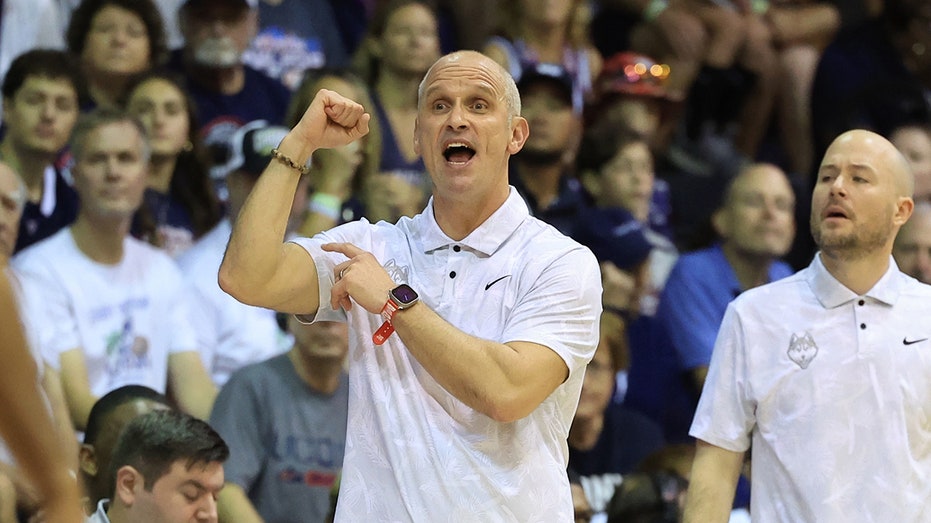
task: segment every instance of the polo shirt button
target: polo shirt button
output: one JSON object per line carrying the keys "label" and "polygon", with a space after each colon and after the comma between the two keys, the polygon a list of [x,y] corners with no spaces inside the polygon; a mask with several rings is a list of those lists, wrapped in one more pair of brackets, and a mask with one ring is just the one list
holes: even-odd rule
{"label": "polo shirt button", "polygon": [[860,301],[859,299],[858,305],[863,306],[865,303],[865,301],[861,299]]}
{"label": "polo shirt button", "polygon": [[461,247],[459,245],[455,245],[453,248],[453,249],[455,252],[459,252],[461,251]]}
{"label": "polo shirt button", "polygon": [[861,330],[865,330],[866,329],[866,325],[865,323],[861,323],[860,326]]}
{"label": "polo shirt button", "polygon": [[454,278],[456,277],[456,273],[455,271],[451,271],[449,274],[450,278]]}

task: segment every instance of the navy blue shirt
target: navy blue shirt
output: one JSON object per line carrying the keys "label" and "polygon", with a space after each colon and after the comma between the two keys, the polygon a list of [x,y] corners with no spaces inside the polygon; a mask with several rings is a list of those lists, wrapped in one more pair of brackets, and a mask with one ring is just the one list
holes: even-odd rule
{"label": "navy blue shirt", "polygon": [[42,201],[37,203],[29,201],[25,204],[19,228],[19,232],[14,252],[18,252],[31,245],[47,238],[74,222],[78,211],[78,196],[59,170],[54,169],[54,177],[47,176],[46,183],[53,182],[54,190],[50,191],[46,185]]}

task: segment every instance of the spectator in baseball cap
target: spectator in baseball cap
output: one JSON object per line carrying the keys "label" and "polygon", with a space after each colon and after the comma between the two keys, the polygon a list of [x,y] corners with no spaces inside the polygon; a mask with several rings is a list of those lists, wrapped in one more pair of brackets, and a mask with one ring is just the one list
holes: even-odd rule
{"label": "spectator in baseball cap", "polygon": [[510,181],[527,203],[533,215],[557,228],[562,233],[571,236],[579,215],[579,210],[587,203],[581,185],[572,172],[581,132],[582,118],[573,105],[572,79],[568,72],[558,64],[540,63],[525,69],[518,84],[521,100],[521,114],[527,121],[532,130],[523,148],[511,158],[509,174]]}

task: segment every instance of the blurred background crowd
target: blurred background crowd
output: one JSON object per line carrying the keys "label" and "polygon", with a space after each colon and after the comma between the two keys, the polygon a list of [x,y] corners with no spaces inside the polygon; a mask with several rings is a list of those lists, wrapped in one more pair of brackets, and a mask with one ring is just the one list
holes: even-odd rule
{"label": "blurred background crowd", "polygon": [[[915,176],[916,212],[896,240],[895,261],[909,275],[931,284],[931,4],[924,0],[150,0],[3,0],[0,27],[1,120],[0,139],[0,261],[16,283],[50,411],[88,498],[88,514],[113,491],[107,463],[122,425],[148,409],[177,408],[208,421],[230,446],[219,521],[324,521],[330,512],[342,458],[346,416],[345,324],[307,324],[241,304],[218,289],[217,272],[235,218],[279,141],[322,87],[359,101],[372,116],[371,133],[343,149],[316,151],[293,202],[288,235],[310,235],[351,220],[392,221],[419,213],[429,201],[430,181],[413,145],[418,84],[437,57],[460,48],[480,50],[501,64],[516,79],[531,132],[524,149],[510,159],[510,179],[535,215],[590,248],[601,263],[605,296],[600,345],[589,368],[570,438],[569,476],[576,487],[578,521],[676,521],[692,455],[689,427],[725,307],[741,291],[778,279],[808,264],[815,250],[807,231],[809,197],[824,149],[839,133],[852,128],[868,128],[889,138],[909,160]],[[10,458],[0,459],[0,523],[28,520],[40,511],[33,491]],[[750,502],[745,481],[739,487],[734,518]]]}

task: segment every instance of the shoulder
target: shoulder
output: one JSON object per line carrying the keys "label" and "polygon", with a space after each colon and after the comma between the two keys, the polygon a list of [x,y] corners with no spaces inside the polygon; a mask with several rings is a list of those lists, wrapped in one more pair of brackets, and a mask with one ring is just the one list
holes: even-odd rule
{"label": "shoulder", "polygon": [[30,272],[39,268],[53,267],[57,265],[70,263],[68,260],[74,249],[69,246],[69,228],[65,228],[51,236],[24,249],[15,255],[11,260],[11,265],[19,271]]}

